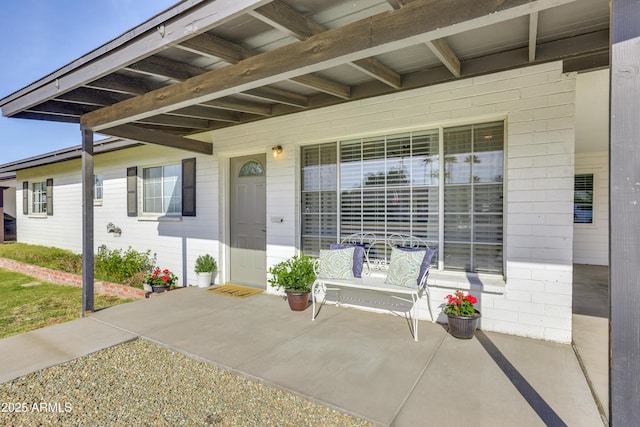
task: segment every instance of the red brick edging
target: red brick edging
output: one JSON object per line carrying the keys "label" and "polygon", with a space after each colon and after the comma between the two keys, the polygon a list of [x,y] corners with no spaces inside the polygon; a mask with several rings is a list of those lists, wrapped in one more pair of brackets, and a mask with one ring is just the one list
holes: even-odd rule
{"label": "red brick edging", "polygon": [[[50,283],[68,285],[76,287],[82,287],[82,277],[78,275],[59,271],[41,267],[5,258],[0,258],[0,267],[9,270],[27,275]],[[108,282],[94,281],[94,292],[123,298],[144,299],[146,292],[142,289],[135,288],[120,284]]]}

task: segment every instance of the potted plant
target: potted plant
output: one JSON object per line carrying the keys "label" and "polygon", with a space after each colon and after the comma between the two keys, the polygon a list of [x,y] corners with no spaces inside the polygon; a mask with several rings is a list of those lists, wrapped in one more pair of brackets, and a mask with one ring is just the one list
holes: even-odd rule
{"label": "potted plant", "polygon": [[208,254],[198,256],[195,262],[195,272],[197,277],[197,281],[198,287],[205,288],[211,286],[213,273],[217,270],[217,264],[215,258]]}
{"label": "potted plant", "polygon": [[296,255],[273,266],[268,270],[271,276],[268,280],[272,287],[279,289],[284,289],[291,310],[296,311],[301,311],[305,310],[308,304],[311,287],[316,277],[314,269],[315,259],[309,256],[302,254]]}
{"label": "potted plant", "polygon": [[167,269],[161,269],[157,267],[150,271],[145,274],[145,288],[148,289],[147,285],[151,287],[152,292],[163,292],[167,290],[172,289],[175,285],[178,279],[176,275]]}
{"label": "potted plant", "polygon": [[462,291],[458,290],[452,296],[451,294],[446,296],[447,303],[445,307],[445,312],[448,318],[449,331],[455,338],[469,339],[472,337],[477,327],[477,323],[481,316],[480,312],[474,308],[474,304],[477,302],[477,298],[469,294],[465,295]]}

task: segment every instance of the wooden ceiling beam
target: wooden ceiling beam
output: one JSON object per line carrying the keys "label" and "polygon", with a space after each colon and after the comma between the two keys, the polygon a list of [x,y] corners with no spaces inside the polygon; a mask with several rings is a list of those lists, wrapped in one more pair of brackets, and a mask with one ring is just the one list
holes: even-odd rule
{"label": "wooden ceiling beam", "polygon": [[157,56],[151,56],[129,66],[125,69],[132,71],[154,76],[164,77],[168,77],[174,80],[183,81],[195,76],[202,74],[209,70],[204,69],[184,63]]}
{"label": "wooden ceiling beam", "polygon": [[[560,41],[549,42],[539,45],[539,50],[543,51],[545,55],[539,55],[535,63],[563,60],[565,72],[578,71],[606,67],[608,63],[608,30],[603,30],[595,34],[591,34],[573,37]],[[530,66],[527,53],[528,47],[493,54],[464,61],[462,68],[463,72],[461,77],[465,78],[494,73],[514,68]],[[457,80],[445,66],[441,66],[421,70],[402,75],[404,91]],[[365,99],[394,93],[396,90],[378,81],[370,81],[352,88],[352,100]],[[337,104],[335,98],[322,94],[318,94],[309,98],[309,109],[321,108]],[[281,116],[299,111],[299,109],[284,104],[274,105],[273,116]],[[593,47],[593,52],[583,56],[583,49],[588,45]],[[230,124],[221,124],[215,128],[226,127]],[[246,121],[255,121],[261,118],[254,118]]]}
{"label": "wooden ceiling beam", "polygon": [[232,64],[236,64],[242,60],[258,54],[252,50],[232,42],[220,38],[207,33],[204,33],[185,41],[176,47],[201,55],[221,59],[226,62]]}
{"label": "wooden ceiling beam", "polygon": [[351,62],[351,66],[372,77],[394,88],[398,89],[402,87],[402,79],[400,74],[391,69],[373,57],[362,59]]}
{"label": "wooden ceiling beam", "polygon": [[50,121],[68,123],[74,123],[76,124],[80,122],[80,117],[78,116],[63,115],[46,113],[39,112],[35,112],[30,110],[26,110],[21,112],[14,116],[14,117],[22,119],[29,119],[45,121]]}
{"label": "wooden ceiling beam", "polygon": [[81,87],[70,92],[63,94],[53,100],[61,100],[66,102],[102,106],[111,105],[122,101],[131,98],[132,94],[127,94],[115,92],[108,90],[102,90],[86,87]]}
{"label": "wooden ceiling beam", "polygon": [[145,118],[138,121],[135,123],[142,123],[183,128],[194,129],[208,129],[211,125],[211,121],[204,119],[164,114]]}
{"label": "wooden ceiling beam", "polygon": [[[305,40],[311,37],[325,32],[326,28],[300,13],[290,6],[279,0],[274,1],[251,12],[251,15],[276,28],[291,35],[300,40]],[[397,88],[401,87],[401,79],[398,73],[397,73],[374,58],[367,58],[350,64],[355,68],[374,78],[384,82],[392,87]]]}
{"label": "wooden ceiling beam", "polygon": [[51,100],[38,105],[33,106],[29,111],[56,114],[76,116],[78,117],[84,114],[100,109],[100,106],[74,103],[69,103],[61,101]]}
{"label": "wooden ceiling beam", "polygon": [[290,105],[295,107],[304,108],[308,107],[308,98],[305,96],[297,94],[270,86],[265,86],[263,87],[255,88],[243,92],[243,94],[249,96],[273,102]]}
{"label": "wooden ceiling beam", "polygon": [[[200,54],[219,58],[230,64],[236,64],[242,60],[259,54],[259,52],[249,49],[234,43],[209,34],[203,34],[187,41],[177,47]],[[304,76],[300,76],[292,80],[307,87],[317,90],[342,98],[348,98],[350,89],[348,86],[320,76],[316,74],[311,74]],[[267,13],[277,14],[277,11],[289,11],[289,13],[283,12],[288,16],[294,15],[300,17],[302,16],[287,5],[277,0],[259,9],[262,11],[271,11]],[[259,13],[255,13],[258,17],[263,16]],[[307,19],[305,22],[314,22]],[[323,27],[318,27],[323,31]]]}
{"label": "wooden ceiling beam", "polygon": [[101,130],[101,134],[123,138],[138,142],[147,143],[175,148],[203,154],[213,154],[213,144],[173,135],[160,131],[126,124]]}
{"label": "wooden ceiling beam", "polygon": [[168,114],[175,115],[209,120],[222,121],[236,123],[240,122],[240,113],[232,111],[214,108],[206,106],[195,105],[172,111]]}
{"label": "wooden ceiling beam", "polygon": [[134,78],[117,73],[113,73],[86,84],[86,87],[102,89],[135,95],[142,95],[152,90],[157,89],[157,87],[150,87],[146,81],[142,78]]}
{"label": "wooden ceiling beam", "polygon": [[461,67],[460,62],[456,55],[446,42],[444,39],[437,39],[426,42],[427,45],[436,56],[449,70],[456,77],[460,77],[461,73]]}
{"label": "wooden ceiling beam", "polygon": [[316,74],[307,74],[302,76],[292,78],[291,80],[307,87],[318,90],[343,99],[349,99],[351,90],[349,86],[337,82],[333,80],[327,79]]}
{"label": "wooden ceiling beam", "polygon": [[82,117],[84,127],[95,131],[192,105],[242,92],[303,75],[436,39],[505,21],[567,2],[572,0],[505,0],[497,3],[493,0],[417,0],[398,10],[386,12],[321,33],[303,41],[289,44],[244,60],[237,64],[210,71],[180,83],[174,84],[87,114]]}
{"label": "wooden ceiling beam", "polygon": [[[183,127],[176,127],[165,125],[153,124],[149,124],[138,122],[133,122],[134,126],[141,129],[148,129],[162,132],[168,134],[183,137],[186,135],[197,133],[201,133],[204,131],[201,129],[191,129]],[[216,122],[212,122],[212,126],[207,131],[217,126]]]}
{"label": "wooden ceiling beam", "polygon": [[404,6],[412,0],[388,0],[386,1],[390,4],[393,9],[397,10]]}
{"label": "wooden ceiling beam", "polygon": [[[55,97],[84,85],[88,85],[90,79],[111,74],[124,67],[163,50],[167,47],[176,45],[193,37],[195,32],[203,33],[246,14],[248,11],[268,3],[271,0],[248,0],[216,1],[184,0],[173,7],[117,38],[42,79],[3,99],[2,113],[6,116],[11,116],[36,104]],[[165,31],[154,30],[161,25]]]}
{"label": "wooden ceiling beam", "polygon": [[536,58],[537,35],[538,31],[538,12],[534,12],[529,15],[529,47],[528,54],[529,62],[534,62]]}
{"label": "wooden ceiling beam", "polygon": [[227,110],[236,111],[243,113],[248,113],[263,116],[272,116],[272,109],[270,105],[255,102],[251,102],[243,100],[239,100],[231,97],[223,98],[201,103],[204,105]]}
{"label": "wooden ceiling beam", "polygon": [[323,26],[303,15],[287,4],[279,0],[275,0],[250,12],[251,15],[273,27],[294,37],[300,40],[304,40],[315,35],[327,31]]}

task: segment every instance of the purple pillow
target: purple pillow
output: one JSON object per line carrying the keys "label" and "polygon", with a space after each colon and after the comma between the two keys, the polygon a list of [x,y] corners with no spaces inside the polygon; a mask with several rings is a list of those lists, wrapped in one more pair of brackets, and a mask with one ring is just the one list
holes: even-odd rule
{"label": "purple pillow", "polygon": [[330,249],[343,249],[353,247],[355,248],[354,252],[353,261],[353,273],[354,277],[358,278],[362,277],[363,266],[364,256],[364,245],[356,244],[343,244],[338,243],[330,245]]}
{"label": "purple pillow", "polygon": [[426,277],[428,274],[431,261],[436,251],[436,250],[429,247],[424,248],[420,247],[411,247],[397,246],[398,249],[409,252],[420,251],[427,249],[425,255],[421,264],[417,282],[419,287],[423,276],[425,285],[426,285]]}

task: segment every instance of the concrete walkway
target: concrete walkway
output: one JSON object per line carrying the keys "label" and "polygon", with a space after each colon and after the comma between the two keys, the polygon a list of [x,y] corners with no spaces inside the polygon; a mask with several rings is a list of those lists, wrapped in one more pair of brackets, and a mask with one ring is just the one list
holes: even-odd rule
{"label": "concrete walkway", "polygon": [[451,423],[484,426],[518,425],[523,426],[603,426],[598,410],[571,346],[481,331],[471,340],[459,340],[448,335],[444,326],[423,321],[420,326],[420,342],[413,342],[406,319],[325,305],[315,323],[310,320],[311,311],[292,312],[281,298],[264,294],[241,299],[213,294],[198,288],[186,288],[146,300],[116,306],[93,314],[87,318],[0,340],[0,381],[4,381],[138,337],[144,338],[244,376],[303,396],[311,400],[384,426],[446,425]]}

